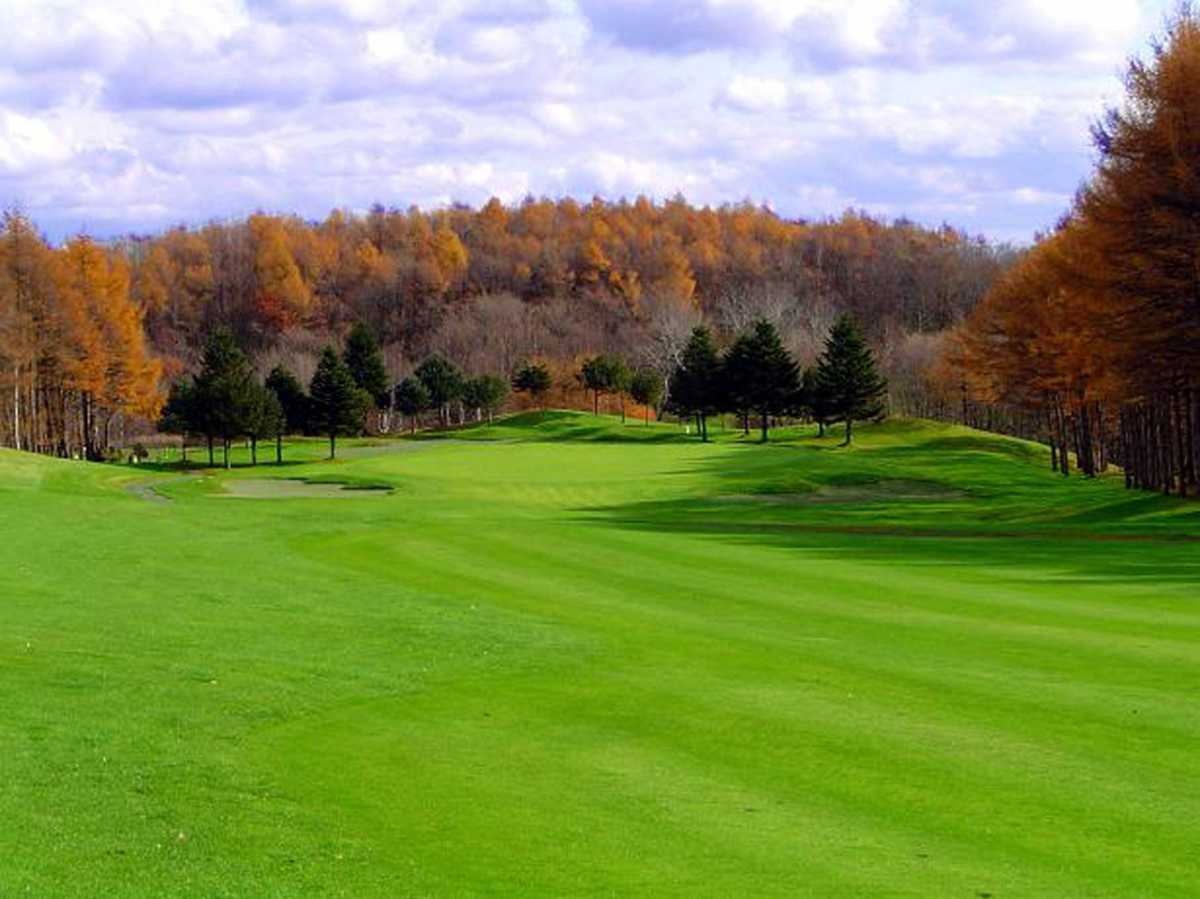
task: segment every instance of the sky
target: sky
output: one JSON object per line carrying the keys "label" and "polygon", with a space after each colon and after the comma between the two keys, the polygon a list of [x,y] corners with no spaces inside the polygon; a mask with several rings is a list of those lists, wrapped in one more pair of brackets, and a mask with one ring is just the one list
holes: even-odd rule
{"label": "sky", "polygon": [[851,208],[938,225],[944,222],[999,240],[1025,242],[1054,223],[1093,164],[1088,125],[1122,95],[1120,75],[1130,54],[1142,53],[1175,4],[1170,0],[385,0],[0,0],[0,205],[21,205],[54,240],[80,232],[103,238],[272,210],[321,219],[332,209],[480,204],[492,196],[513,204],[527,195],[667,198],[679,192],[698,205],[753,200],[789,217],[820,218]]}

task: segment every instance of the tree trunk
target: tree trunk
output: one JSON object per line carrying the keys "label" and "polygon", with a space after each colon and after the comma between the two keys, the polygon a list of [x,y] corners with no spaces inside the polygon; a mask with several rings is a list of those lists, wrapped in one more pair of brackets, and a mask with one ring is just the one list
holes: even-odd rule
{"label": "tree trunk", "polygon": [[22,450],[21,437],[20,404],[19,375],[19,366],[14,366],[13,373],[14,378],[13,395],[13,422],[14,446],[17,451]]}
{"label": "tree trunk", "polygon": [[83,430],[84,458],[89,461],[94,461],[96,457],[95,451],[91,403],[89,394],[85,391],[81,395]]}
{"label": "tree trunk", "polygon": [[231,469],[230,452],[231,440],[223,438],[222,442],[223,450],[223,465],[226,470]]}
{"label": "tree trunk", "polygon": [[208,455],[208,464],[210,468],[214,466],[214,442],[212,434],[206,435]]}
{"label": "tree trunk", "polygon": [[276,465],[282,464],[282,435],[276,435]]}
{"label": "tree trunk", "polygon": [[1172,391],[1172,406],[1175,435],[1175,445],[1177,453],[1177,465],[1179,474],[1178,481],[1178,492],[1181,497],[1186,497],[1188,488],[1187,477],[1187,466],[1185,436],[1186,427],[1183,420],[1180,391],[1178,387]]}
{"label": "tree trunk", "polygon": [[336,437],[335,432],[331,431],[329,436],[330,446],[330,452],[329,459],[333,461],[336,457]]}
{"label": "tree trunk", "polygon": [[1046,406],[1046,427],[1050,432],[1050,472],[1058,472],[1058,443],[1054,436],[1054,411]]}
{"label": "tree trunk", "polygon": [[852,439],[853,418],[848,416],[845,422],[845,437],[842,446],[850,446]]}
{"label": "tree trunk", "polygon": [[257,466],[257,437],[252,435],[250,443],[252,464],[252,468]]}
{"label": "tree trunk", "polygon": [[599,400],[599,390],[593,390],[593,396],[594,416],[599,414],[598,406]]}
{"label": "tree trunk", "polygon": [[1064,477],[1070,477],[1070,463],[1065,414],[1060,401],[1056,400],[1055,405],[1057,420],[1057,436],[1060,449],[1060,468]]}
{"label": "tree trunk", "polygon": [[38,411],[38,367],[35,363],[31,369],[30,400],[29,416],[32,447],[35,451],[45,451],[45,445],[39,420]]}
{"label": "tree trunk", "polygon": [[768,442],[769,436],[769,424],[770,420],[769,415],[765,410],[760,413],[761,418],[760,422],[761,432],[760,442],[764,444]]}

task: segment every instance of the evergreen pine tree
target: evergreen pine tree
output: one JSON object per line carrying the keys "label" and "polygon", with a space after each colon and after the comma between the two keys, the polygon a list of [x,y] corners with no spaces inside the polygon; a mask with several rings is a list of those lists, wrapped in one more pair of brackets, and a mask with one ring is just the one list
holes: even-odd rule
{"label": "evergreen pine tree", "polygon": [[817,366],[809,366],[803,371],[798,405],[803,414],[819,425],[819,437],[824,437],[826,428],[831,418],[830,398],[821,387]]}
{"label": "evergreen pine tree", "polygon": [[758,320],[750,332],[738,338],[727,354],[724,365],[724,380],[730,405],[742,413],[753,412],[761,416],[761,442],[767,442],[771,417],[788,413],[795,407],[800,385],[798,366],[784,347],[775,326],[765,320]]}
{"label": "evergreen pine tree", "polygon": [[390,383],[379,344],[371,330],[361,323],[355,325],[347,337],[343,358],[357,386],[369,394],[376,409],[384,410],[389,407],[391,399]]}
{"label": "evergreen pine tree", "polygon": [[663,379],[658,373],[645,369],[639,369],[632,374],[629,388],[630,394],[634,401],[645,408],[645,423],[649,424],[649,415],[652,408],[656,410],[663,393]]}
{"label": "evergreen pine tree", "polygon": [[419,414],[430,406],[430,399],[428,391],[422,381],[413,375],[405,378],[396,386],[394,399],[396,407],[401,414],[409,417],[411,430],[415,435],[417,427],[417,421]]}
{"label": "evergreen pine tree", "polygon": [[282,446],[283,438],[287,430],[287,416],[277,394],[264,386],[264,434],[269,437],[274,436],[276,447],[276,464],[282,464]]}
{"label": "evergreen pine tree", "polygon": [[818,366],[816,381],[817,394],[821,397],[832,420],[845,421],[845,447],[851,443],[853,422],[878,419],[884,414],[883,397],[887,388],[886,380],[878,374],[872,352],[867,345],[855,320],[848,314],[840,317],[830,334]]}
{"label": "evergreen pine tree", "polygon": [[514,376],[512,386],[515,391],[528,393],[539,406],[544,395],[552,387],[553,379],[548,369],[544,364],[530,362],[523,365]]}
{"label": "evergreen pine tree", "polygon": [[193,384],[188,381],[175,381],[171,385],[167,399],[160,414],[156,429],[161,433],[179,435],[181,439],[182,462],[187,464],[187,436],[199,429],[197,418],[194,389]]}
{"label": "evergreen pine tree", "polygon": [[277,462],[281,462],[282,448],[282,435],[286,425],[286,419],[280,402],[275,392],[263,385],[252,384],[247,404],[247,414],[245,424],[245,432],[251,443],[251,464],[257,466],[257,447],[259,439],[275,439]]}
{"label": "evergreen pine tree", "polygon": [[486,415],[489,422],[493,419],[494,414],[503,404],[509,393],[510,387],[508,381],[493,375],[483,375],[464,382],[463,401],[467,407],[475,410],[477,422]]}
{"label": "evergreen pine tree", "polygon": [[285,433],[302,434],[307,432],[308,397],[303,387],[294,374],[282,365],[278,365],[269,373],[264,385],[275,394],[283,410],[285,418]]}
{"label": "evergreen pine tree", "polygon": [[709,330],[699,325],[693,331],[680,356],[679,364],[672,373],[669,382],[668,407],[682,417],[695,417],[697,426],[697,432],[703,441],[707,441],[707,417],[719,411],[721,390],[720,380],[721,362]]}
{"label": "evergreen pine tree", "polygon": [[356,384],[350,371],[344,362],[330,346],[326,345],[310,385],[312,424],[315,430],[329,437],[330,445],[330,459],[336,458],[336,439],[337,435],[358,434],[364,428],[366,413],[371,403],[371,397]]}
{"label": "evergreen pine tree", "polygon": [[196,423],[208,439],[209,460],[212,465],[213,438],[222,440],[224,467],[230,468],[229,449],[232,440],[245,432],[255,385],[253,374],[248,360],[228,331],[217,331],[209,337],[204,350],[201,373],[195,379],[193,394]]}
{"label": "evergreen pine tree", "polygon": [[437,354],[433,354],[423,361],[414,373],[424,386],[428,394],[430,407],[438,410],[441,424],[447,427],[450,423],[450,404],[461,397],[464,381],[462,373],[455,365]]}
{"label": "evergreen pine tree", "polygon": [[622,417],[624,421],[624,395],[628,387],[630,372],[624,361],[620,357],[610,354],[602,354],[588,359],[582,364],[578,377],[581,384],[593,393],[593,414],[599,414],[599,397],[608,394],[618,394],[622,401]]}

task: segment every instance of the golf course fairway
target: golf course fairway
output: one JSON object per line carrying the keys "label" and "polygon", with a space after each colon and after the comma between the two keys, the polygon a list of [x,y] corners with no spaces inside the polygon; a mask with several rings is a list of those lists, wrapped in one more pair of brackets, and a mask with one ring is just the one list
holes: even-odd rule
{"label": "golf course fairway", "polygon": [[730,430],[703,445],[675,427],[561,412],[524,415],[441,439],[348,442],[331,464],[320,440],[287,445],[284,465],[216,471],[86,465],[0,451],[0,760],[0,897],[223,897],[712,896],[1165,899],[1200,895],[1200,504],[1124,490],[1118,475],[1089,481],[1052,474],[1041,447],[948,426],[900,420],[863,429],[849,450],[809,429],[781,432],[765,447]]}

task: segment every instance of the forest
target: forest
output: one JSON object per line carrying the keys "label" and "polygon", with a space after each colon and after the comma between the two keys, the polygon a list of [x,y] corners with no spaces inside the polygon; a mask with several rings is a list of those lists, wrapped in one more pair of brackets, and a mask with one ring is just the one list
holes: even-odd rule
{"label": "forest", "polygon": [[960,381],[964,418],[1046,440],[1052,447],[1052,464],[1066,476],[1074,459],[1085,475],[1095,475],[1115,463],[1122,468],[1128,486],[1188,494],[1200,490],[1200,128],[1200,19],[1186,6],[1154,45],[1148,59],[1131,61],[1125,80],[1127,96],[1123,105],[1109,110],[1092,130],[1098,164],[1059,224],[1005,273],[946,344],[944,383]]}
{"label": "forest", "polygon": [[200,370],[206,340],[215,332],[229,333],[260,377],[281,365],[308,383],[327,344],[342,342],[357,323],[380,345],[389,381],[398,384],[431,354],[453,360],[468,376],[511,375],[532,361],[551,372],[553,387],[543,401],[560,406],[587,408],[588,390],[573,376],[585,358],[612,353],[663,378],[662,390],[695,326],[705,323],[724,347],[760,319],[770,322],[801,366],[814,364],[836,319],[848,312],[861,322],[890,382],[893,409],[928,415],[951,409],[926,383],[946,334],[970,312],[1011,264],[1017,252],[947,227],[931,230],[906,221],[885,222],[856,211],[831,221],[789,221],[758,205],[697,208],[678,197],[658,204],[643,197],[631,202],[530,199],[510,208],[493,199],[481,209],[401,210],[377,206],[362,216],[338,210],[319,223],[272,213],[102,242],[79,236],[53,247],[19,209],[6,213],[0,243],[0,437],[6,445],[65,455],[97,455],[149,429],[173,382]]}

